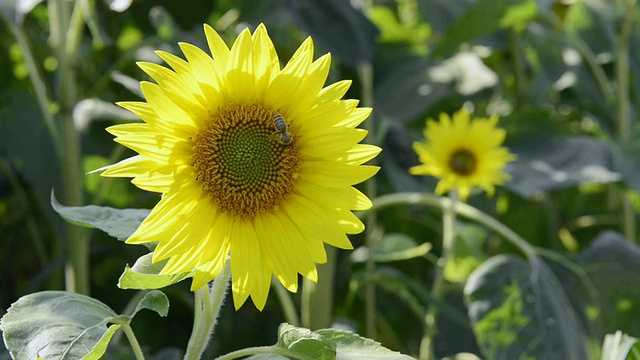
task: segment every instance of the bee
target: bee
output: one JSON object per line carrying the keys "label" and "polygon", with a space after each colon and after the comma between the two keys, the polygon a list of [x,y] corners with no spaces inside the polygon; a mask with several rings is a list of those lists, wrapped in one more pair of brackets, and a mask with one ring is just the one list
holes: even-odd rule
{"label": "bee", "polygon": [[275,116],[274,114],[274,126],[277,132],[280,133],[285,133],[288,129],[288,125],[285,120],[280,114],[276,114]]}
{"label": "bee", "polygon": [[286,146],[290,146],[293,142],[293,138],[287,131],[280,133],[279,141],[281,145]]}
{"label": "bee", "polygon": [[279,113],[274,116],[274,127],[276,130],[275,136],[277,136],[279,141],[282,146],[290,146],[293,142],[293,138],[291,134],[287,131],[289,127],[285,120]]}

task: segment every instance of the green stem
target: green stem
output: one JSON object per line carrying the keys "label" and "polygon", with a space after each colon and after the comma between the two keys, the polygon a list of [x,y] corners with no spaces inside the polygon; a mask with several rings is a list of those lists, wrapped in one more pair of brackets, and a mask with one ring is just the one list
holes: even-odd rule
{"label": "green stem", "polygon": [[515,105],[516,109],[521,108],[523,104],[526,104],[527,92],[528,88],[526,78],[526,71],[520,47],[521,41],[520,31],[516,29],[511,29],[510,34],[510,46],[513,59],[516,91],[516,101]]}
{"label": "green stem", "polygon": [[[278,298],[280,302],[281,306],[286,322],[294,326],[300,326],[300,318],[297,312],[297,310],[291,296],[291,293],[287,290],[278,282],[272,282],[272,287],[275,291]],[[304,290],[304,284],[303,286],[303,292]]]}
{"label": "green stem", "polygon": [[[473,220],[490,228],[501,235],[520,251],[530,260],[537,256],[536,249],[520,236],[512,230],[494,218],[467,204],[459,202],[455,208],[457,215]],[[450,205],[451,199],[438,197],[429,193],[405,192],[401,192],[381,196],[373,200],[374,208],[359,213],[358,216],[363,218],[388,207],[400,205],[422,205],[442,209]]]}
{"label": "green stem", "polygon": [[[430,294],[437,301],[442,301],[445,294],[444,287],[444,270],[455,240],[455,228],[456,206],[458,202],[456,191],[454,190],[450,192],[450,201],[443,208],[443,236],[441,257],[436,265],[434,278]],[[425,316],[425,331],[421,341],[420,352],[420,360],[430,360],[435,358],[434,349],[434,339],[437,332],[437,321],[439,313],[439,308],[434,304],[430,305]]]}
{"label": "green stem", "polygon": [[53,145],[56,156],[62,157],[62,141],[60,131],[56,125],[55,120],[49,108],[50,100],[50,96],[40,70],[35,60],[27,37],[22,28],[15,25],[10,21],[5,21],[13,33],[17,43],[21,50],[24,62],[29,71],[29,76],[40,110],[42,114],[46,129]]}
{"label": "green stem", "polygon": [[[366,333],[369,338],[376,338],[377,333],[376,328],[376,297],[374,284],[368,284],[365,290],[365,305],[366,327]],[[362,89],[362,102],[364,106],[373,106],[373,68],[371,64],[367,63],[358,65],[357,69]],[[377,216],[375,214],[367,219],[365,226],[365,232],[366,246],[370,248],[380,239],[376,236],[381,232],[378,228]],[[369,198],[373,198],[377,196],[377,185],[374,178],[366,182],[365,192]],[[375,122],[373,118],[367,120],[364,125],[368,133],[367,137],[371,142],[375,140]],[[367,259],[365,266],[368,271],[375,271],[375,262],[371,259]],[[370,164],[375,166],[375,163]]]}
{"label": "green stem", "polygon": [[[616,49],[616,76],[618,87],[618,95],[617,128],[619,140],[623,140],[628,137],[631,132],[631,128],[629,72],[629,42],[635,19],[636,0],[623,0],[621,5],[624,15],[624,19],[621,26]],[[617,191],[621,199],[621,205],[623,216],[623,231],[627,239],[633,242],[637,241],[635,214],[633,205],[623,189]]]}
{"label": "green stem", "polygon": [[328,245],[326,248],[327,254],[327,263],[318,266],[318,282],[315,283],[307,279],[303,279],[301,314],[302,326],[312,330],[327,328],[331,326],[333,314],[333,302],[335,273],[337,257],[337,249]]}
{"label": "green stem", "polygon": [[144,356],[142,350],[136,337],[131,327],[130,326],[125,324],[126,325],[122,325],[122,328],[129,341],[135,356],[136,360],[144,360]]}
{"label": "green stem", "polygon": [[227,261],[219,275],[215,279],[211,288],[207,284],[194,292],[195,300],[194,309],[194,324],[193,331],[189,340],[184,360],[199,360],[202,356],[210,338],[214,331],[217,322],[217,318],[227,291],[229,280],[231,275],[230,268],[230,262]]}
{"label": "green stem", "polygon": [[[68,40],[77,38],[82,28],[78,23],[77,15],[71,23],[71,4],[78,6],[78,2],[70,3],[65,0],[53,0],[49,2],[51,11],[50,22],[52,42],[58,63],[57,80],[57,98],[60,105],[60,119],[61,123],[63,151],[62,156],[62,167],[63,185],[65,204],[69,206],[78,206],[84,204],[84,185],[81,162],[80,138],[73,121],[72,111],[77,99],[77,85],[75,67],[76,54],[75,45]],[[85,229],[66,222],[67,246],[68,259],[65,268],[66,287],[68,291],[84,294],[89,294],[89,248],[88,233]]]}
{"label": "green stem", "polygon": [[276,346],[264,346],[262,347],[254,347],[241,349],[218,357],[214,360],[230,360],[249,356],[257,354],[272,354],[279,355],[292,358],[296,358],[296,353],[287,350]]}

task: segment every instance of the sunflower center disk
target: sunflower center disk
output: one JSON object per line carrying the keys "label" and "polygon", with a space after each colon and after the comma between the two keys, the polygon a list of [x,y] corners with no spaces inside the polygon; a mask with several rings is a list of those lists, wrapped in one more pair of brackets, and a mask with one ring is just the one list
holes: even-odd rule
{"label": "sunflower center disk", "polygon": [[477,164],[477,160],[474,154],[470,151],[466,149],[459,149],[452,153],[449,161],[449,165],[452,171],[453,172],[459,175],[466,176],[471,174],[475,171]]}
{"label": "sunflower center disk", "polygon": [[201,182],[203,189],[217,204],[221,211],[228,211],[237,216],[250,219],[265,211],[271,211],[278,207],[287,195],[293,191],[293,183],[299,163],[296,141],[290,146],[283,146],[279,141],[274,125],[275,112],[260,105],[238,105],[232,104],[216,112],[197,135],[193,146],[194,154],[191,162],[196,170],[197,180]]}

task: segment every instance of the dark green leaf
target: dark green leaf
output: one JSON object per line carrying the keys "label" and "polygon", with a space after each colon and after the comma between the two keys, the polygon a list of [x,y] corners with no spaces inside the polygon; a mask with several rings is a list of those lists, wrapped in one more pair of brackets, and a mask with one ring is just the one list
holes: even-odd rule
{"label": "dark green leaf", "polygon": [[486,358],[495,359],[520,359],[524,358],[547,359],[587,359],[585,330],[581,326],[576,312],[558,280],[545,263],[538,259],[533,259],[531,263],[510,255],[499,255],[488,260],[470,276],[464,290],[468,305],[468,310],[478,342]]}
{"label": "dark green leaf", "polygon": [[[461,44],[500,29],[514,24],[514,16],[512,11],[517,8],[531,1],[532,0],[506,0],[502,1],[486,0],[478,0],[473,3],[445,32],[433,52],[445,56],[455,51]],[[518,17],[522,22],[522,17]],[[508,20],[508,24],[503,22]]]}
{"label": "dark green leaf", "polygon": [[322,336],[307,329],[297,327],[284,323],[278,328],[278,342],[276,346],[287,350],[296,356],[296,358],[303,360],[314,360],[335,359],[336,353],[336,345],[331,341],[326,339]]}
{"label": "dark green leaf", "polygon": [[621,141],[619,145],[620,149],[620,168],[624,181],[628,186],[637,191],[640,191],[640,127],[636,127],[636,130]]}
{"label": "dark green leaf", "polygon": [[92,228],[97,228],[122,241],[126,240],[139,226],[142,222],[149,214],[151,210],[143,209],[116,209],[108,207],[90,205],[86,206],[77,206],[69,207],[62,205],[57,201],[53,192],[51,194],[51,204],[55,211],[68,221],[77,225]]}
{"label": "dark green leaf", "polygon": [[107,323],[116,316],[116,313],[104,304],[87,296],[59,291],[46,291],[28,295],[21,298],[11,306],[0,322],[0,328],[3,333],[4,342],[14,358],[19,359],[34,359],[38,356],[49,360],[60,359],[80,359],[91,353],[93,358],[99,358],[106,348],[106,344],[120,325],[115,325],[108,328]]}
{"label": "dark green leaf", "polygon": [[336,360],[357,360],[361,359],[378,360],[410,360],[414,358],[388,349],[384,347],[378,342],[358,335],[350,332],[333,329],[322,329],[315,332],[321,335],[325,338],[335,342],[336,346]]}
{"label": "dark green leaf", "polygon": [[541,139],[509,149],[518,155],[517,160],[508,166],[507,171],[511,174],[512,178],[507,187],[524,197],[530,197],[538,193],[577,186],[584,183],[608,183],[619,181],[621,177],[616,170],[616,162],[610,145],[592,138],[582,137],[568,137],[557,140],[547,140],[544,146],[540,146]]}
{"label": "dark green leaf", "polygon": [[636,245],[631,243],[620,234],[612,231],[605,231],[598,236],[587,249],[580,254],[579,261],[597,292],[596,298],[589,312],[590,318],[598,323],[602,334],[611,333],[620,330],[629,334],[640,334],[640,324],[637,320],[640,316],[640,305],[638,301],[640,293],[640,248]]}
{"label": "dark green leaf", "polygon": [[338,0],[310,1],[304,0],[286,0],[287,5],[302,29],[309,33],[322,48],[329,51],[345,64],[355,66],[361,63],[371,63],[376,51],[376,38],[378,30],[363,14],[352,7],[348,1]]}
{"label": "dark green leaf", "polygon": [[143,290],[150,289],[159,289],[179,282],[192,276],[192,273],[187,273],[171,275],[158,275],[167,261],[163,261],[153,264],[152,259],[153,253],[148,253],[139,258],[131,268],[127,266],[119,279],[118,286],[123,289],[139,289]]}

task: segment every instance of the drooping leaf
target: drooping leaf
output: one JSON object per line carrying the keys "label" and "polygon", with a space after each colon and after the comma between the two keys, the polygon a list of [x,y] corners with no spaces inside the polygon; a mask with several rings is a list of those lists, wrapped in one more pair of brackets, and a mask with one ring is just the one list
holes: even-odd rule
{"label": "drooping leaf", "polygon": [[585,331],[580,323],[576,312],[558,280],[545,263],[538,258],[528,262],[511,255],[499,255],[488,260],[470,276],[464,290],[468,305],[469,315],[480,347],[485,357],[493,359],[529,358],[542,359],[587,359]]}
{"label": "drooping leaf", "polygon": [[4,342],[14,358],[19,359],[34,359],[38,356],[49,360],[62,359],[80,359],[89,354],[98,358],[102,355],[110,338],[120,325],[106,326],[118,314],[99,301],[83,295],[59,291],[46,291],[27,295],[21,298],[11,306],[0,322],[0,328],[3,333]]}
{"label": "drooping leaf", "polygon": [[97,228],[122,241],[126,240],[137,229],[141,223],[149,214],[151,210],[143,209],[116,209],[109,207],[89,205],[87,206],[64,206],[57,201],[53,192],[51,194],[51,204],[55,211],[59,214],[66,220],[77,225],[92,228]]}
{"label": "drooping leaf", "polygon": [[585,183],[608,183],[619,181],[621,177],[616,168],[616,160],[609,144],[588,137],[568,137],[556,140],[546,140],[544,146],[540,146],[541,139],[509,149],[518,155],[517,160],[508,166],[507,170],[513,178],[506,186],[522,196],[530,197],[538,193],[578,186]]}
{"label": "drooping leaf", "polygon": [[352,7],[348,1],[338,0],[312,1],[300,0],[286,0],[287,6],[302,29],[309,33],[322,48],[329,51],[343,63],[354,67],[361,63],[371,63],[376,51],[376,38],[379,30],[363,14]]}
{"label": "drooping leaf", "polygon": [[283,323],[278,330],[278,341],[276,346],[286,350],[293,354],[298,358],[304,360],[324,360],[335,359],[336,353],[336,345],[331,341],[326,339],[322,336],[308,329],[293,326],[289,324]]}
{"label": "drooping leaf", "polygon": [[[413,258],[425,256],[431,250],[432,246],[430,243],[417,244],[414,239],[404,234],[398,233],[385,234],[385,235],[380,241],[375,244],[369,249],[362,247],[352,253],[352,259],[357,262],[365,261],[369,258],[376,262],[386,262],[407,260]],[[364,250],[368,256],[359,256],[360,250]]]}
{"label": "drooping leaf", "polygon": [[333,341],[336,345],[336,360],[357,360],[361,359],[380,360],[410,360],[414,358],[388,349],[384,347],[378,342],[371,339],[365,338],[351,332],[334,329],[322,329],[315,332],[321,335],[326,339]]}
{"label": "drooping leaf", "polygon": [[192,273],[187,273],[172,275],[158,275],[166,263],[166,261],[162,261],[154,264],[152,262],[153,253],[149,253],[140,257],[132,267],[127,266],[119,279],[118,287],[124,289],[159,289],[179,282],[192,276]]}

